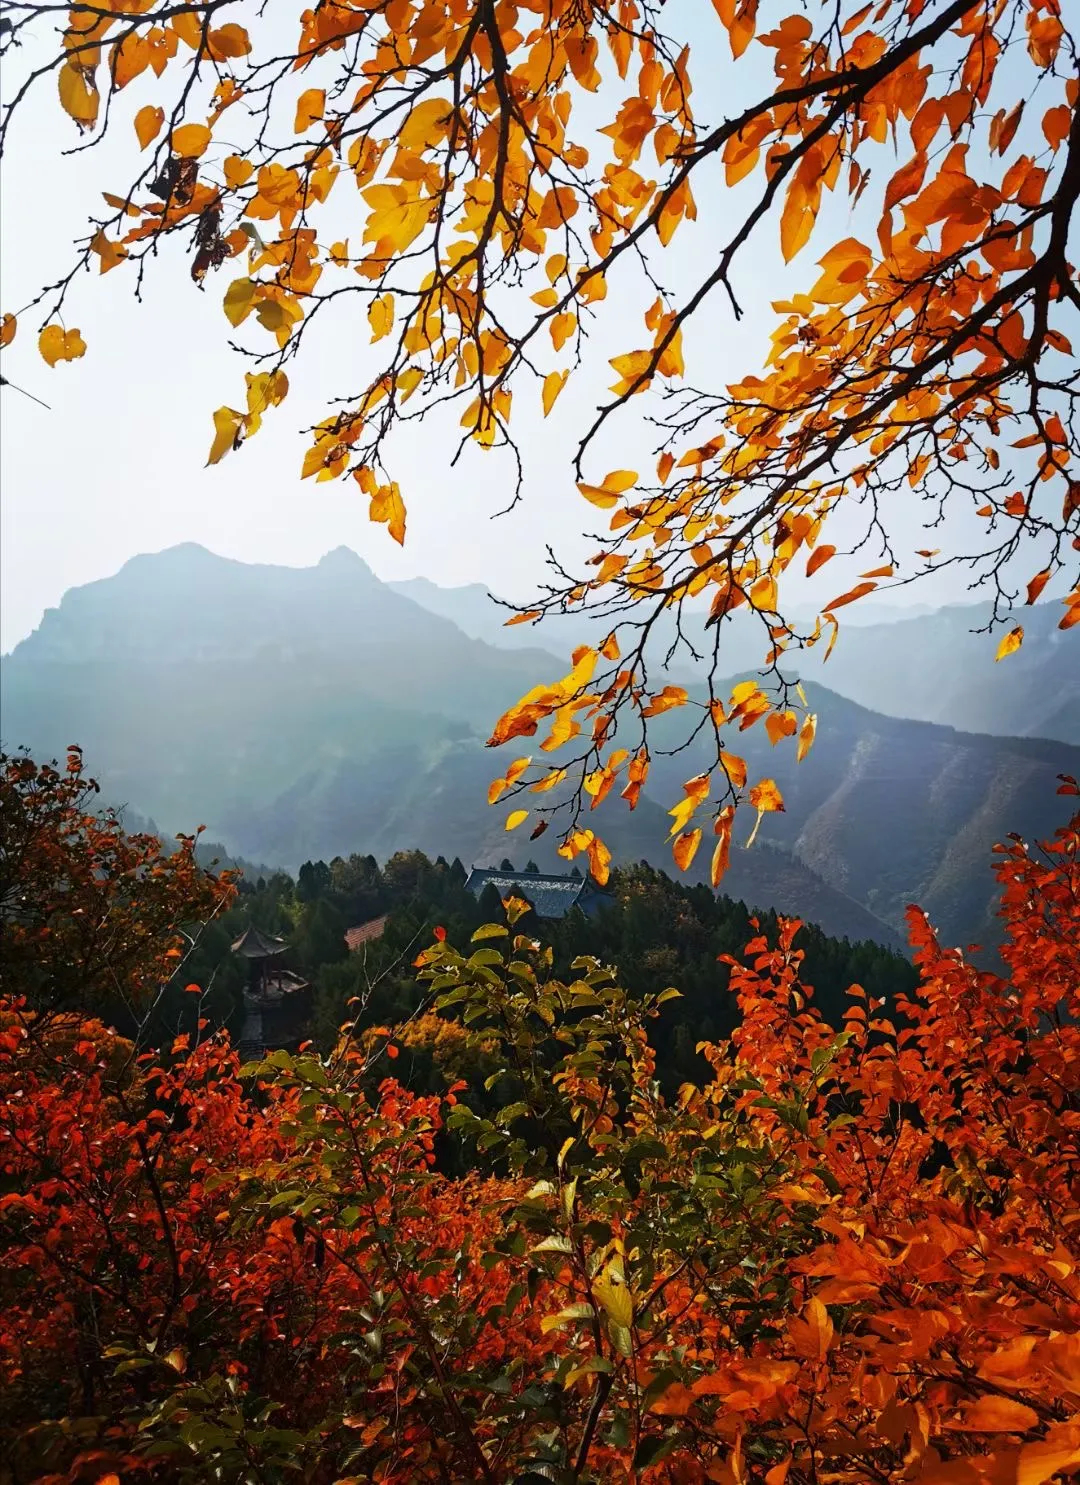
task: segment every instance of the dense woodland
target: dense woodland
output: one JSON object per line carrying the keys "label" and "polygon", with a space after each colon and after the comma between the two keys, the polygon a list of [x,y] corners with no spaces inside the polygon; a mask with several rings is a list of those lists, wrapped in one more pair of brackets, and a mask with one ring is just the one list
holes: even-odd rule
{"label": "dense woodland", "polygon": [[[791,921],[750,922],[743,907],[637,869],[619,875],[612,906],[596,919],[537,925],[524,899],[473,902],[458,867],[403,853],[382,869],[361,857],[248,888],[199,864],[195,835],[168,851],[104,811],[75,751],[62,769],[10,757],[0,775],[0,970],[0,1447],[12,1485],[114,1485],[120,1481],[594,1481],[905,1481],[1040,1484],[1080,1467],[1080,1311],[1074,1251],[1080,1049],[1080,815],[1037,851],[1013,841],[997,860],[1005,933],[1002,978],[939,946],[924,915],[911,910],[915,967],[875,949],[831,942]],[[237,927],[254,921],[291,932],[296,962],[316,979],[323,1044],[241,1065],[214,1007],[227,1018],[234,962],[220,955]],[[386,909],[391,919],[367,958],[343,955],[343,923]],[[164,1019],[185,1002],[190,1028],[156,1045]],[[626,980],[605,961],[613,948],[629,956]]]}
{"label": "dense woodland", "polygon": [[[202,1010],[238,1034],[243,1019],[239,999],[247,968],[228,953],[229,945],[250,923],[286,939],[290,947],[286,962],[310,979],[315,991],[312,1038],[323,1053],[332,1050],[343,1022],[359,1019],[360,1027],[403,1022],[423,1007],[412,961],[438,925],[445,929],[448,941],[463,947],[477,927],[501,916],[500,895],[490,886],[478,898],[465,889],[466,872],[460,861],[429,860],[420,852],[399,852],[381,868],[372,857],[356,855],[303,865],[295,882],[284,874],[240,882],[235,904],[201,934],[183,973],[210,990]],[[662,1080],[670,1087],[705,1070],[693,1047],[729,1035],[737,1019],[722,955],[738,955],[754,932],[748,907],[701,886],[688,887],[658,870],[636,865],[611,872],[608,903],[592,918],[573,910],[565,919],[540,922],[531,913],[523,927],[551,945],[556,973],[565,975],[574,959],[586,953],[605,963],[630,966],[634,991],[649,995],[677,985],[683,998],[668,1005],[651,1032]],[[812,925],[803,926],[796,941],[805,955],[805,974],[825,1015],[839,1025],[848,985],[856,983],[890,1003],[912,990],[917,978],[909,961],[877,944],[831,940]],[[345,945],[345,929],[390,914],[383,935],[350,954]],[[159,1013],[162,1039],[188,1025],[167,1020],[186,1011],[179,993],[163,1001]],[[773,912],[756,915],[765,936],[775,939],[778,920]],[[521,871],[522,896],[528,895],[528,873]]]}

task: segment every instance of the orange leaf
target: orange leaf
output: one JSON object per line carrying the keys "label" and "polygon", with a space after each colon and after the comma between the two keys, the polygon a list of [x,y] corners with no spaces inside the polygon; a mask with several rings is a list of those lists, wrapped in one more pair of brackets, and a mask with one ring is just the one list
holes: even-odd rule
{"label": "orange leaf", "polygon": [[324,88],[311,88],[302,93],[297,102],[294,124],[294,131],[298,134],[305,132],[313,122],[323,119],[326,97]]}
{"label": "orange leaf", "polygon": [[1048,1439],[1027,1444],[1022,1448],[1017,1462],[1015,1480],[1017,1485],[1042,1485],[1054,1476],[1080,1464],[1080,1445],[1064,1438],[1058,1440]]}
{"label": "orange leaf", "polygon": [[1029,582],[1027,586],[1027,605],[1034,605],[1050,578],[1050,569],[1044,569],[1035,575]]}
{"label": "orange leaf", "polygon": [[965,1431],[984,1432],[1024,1432],[1038,1424],[1039,1416],[1033,1409],[1011,1398],[989,1395],[980,1398],[964,1411],[962,1420],[956,1427]]}
{"label": "orange leaf", "polygon": [[783,738],[794,734],[797,729],[797,720],[794,713],[788,709],[779,713],[773,712],[766,718],[765,727],[770,743],[774,746]]}
{"label": "orange leaf", "polygon": [[678,836],[673,845],[673,856],[676,863],[682,871],[688,870],[696,854],[702,837],[702,831],[699,827]]}
{"label": "orange leaf", "polygon": [[810,576],[836,553],[836,546],[824,544],[811,552],[806,565],[806,577]]}
{"label": "orange leaf", "polygon": [[164,121],[165,114],[163,108],[147,105],[140,109],[135,116],[134,127],[141,148],[145,149],[160,131]]}
{"label": "orange leaf", "polygon": [[650,717],[671,709],[685,705],[688,699],[688,694],[684,688],[676,686],[666,685],[661,692],[653,695],[650,699],[648,704],[642,711],[642,716]]}
{"label": "orange leaf", "polygon": [[720,755],[720,762],[726,773],[729,784],[736,789],[741,789],[745,786],[747,778],[747,766],[743,758],[730,752],[725,749]]}
{"label": "orange leaf", "polygon": [[602,886],[606,884],[609,879],[610,871],[611,852],[600,838],[593,836],[588,843],[587,850],[590,866],[590,872],[598,884]]}
{"label": "orange leaf", "polygon": [[853,602],[864,596],[876,588],[876,582],[869,581],[857,584],[854,588],[834,599],[825,606],[824,612],[828,613],[836,608]]}
{"label": "orange leaf", "polygon": [[732,825],[736,808],[729,804],[721,810],[714,824],[714,831],[718,837],[711,863],[710,878],[713,889],[717,887],[729,867]]}
{"label": "orange leaf", "polygon": [[0,347],[4,347],[10,344],[14,340],[17,330],[17,320],[15,316],[9,313],[5,313],[0,321]]}
{"label": "orange leaf", "polygon": [[662,1416],[682,1417],[687,1413],[694,1400],[694,1393],[681,1382],[674,1382],[652,1404],[649,1411]]}
{"label": "orange leaf", "polygon": [[825,1305],[815,1296],[809,1302],[803,1312],[803,1319],[789,1322],[788,1334],[796,1353],[808,1360],[818,1361],[825,1359],[834,1340],[834,1327]]}

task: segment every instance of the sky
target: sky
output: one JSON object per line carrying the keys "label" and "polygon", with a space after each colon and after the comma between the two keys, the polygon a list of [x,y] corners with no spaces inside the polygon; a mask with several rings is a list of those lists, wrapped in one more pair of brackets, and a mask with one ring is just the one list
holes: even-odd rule
{"label": "sky", "polygon": [[[4,376],[49,405],[45,409],[8,385],[0,397],[0,650],[7,653],[71,587],[109,575],[133,555],[192,540],[242,561],[308,565],[342,543],[356,550],[385,580],[423,575],[445,586],[480,581],[506,597],[526,598],[543,576],[546,544],[571,563],[596,547],[582,532],[599,524],[573,488],[569,456],[611,377],[606,357],[627,349],[627,318],[646,303],[632,283],[609,295],[583,368],[546,422],[537,413],[519,422],[526,476],[525,498],[511,514],[498,517],[512,490],[513,468],[507,456],[473,448],[451,469],[456,421],[413,426],[396,447],[394,465],[410,513],[404,550],[367,520],[366,503],[353,482],[299,481],[305,429],[323,416],[328,399],[363,386],[368,330],[359,315],[329,321],[290,372],[292,391],[284,405],[267,416],[257,437],[213,468],[205,468],[213,408],[237,402],[245,364],[227,348],[221,296],[242,269],[230,262],[199,291],[175,251],[148,273],[139,303],[127,268],[75,283],[65,322],[80,328],[89,350],[80,361],[48,368],[35,351],[40,315],[26,314],[4,361]],[[63,276],[71,261],[71,244],[106,189],[125,189],[131,166],[129,117],[155,94],[149,73],[125,91],[125,119],[99,149],[63,156],[79,140],[47,81],[25,103],[4,163],[0,307],[17,313],[41,286]],[[768,303],[810,282],[819,250],[852,227],[846,202],[826,206],[812,248],[785,270],[772,227],[737,266],[736,287],[747,314],[738,324],[719,297],[707,301],[687,337],[688,376],[696,383],[719,383],[760,368],[773,320]],[[701,54],[696,112],[712,121],[738,107],[737,91],[760,79],[751,58],[720,66],[719,29],[710,8],[675,0],[667,15],[673,34],[688,34]],[[738,205],[735,193],[698,191],[700,220],[679,233],[664,260],[664,281],[677,292],[695,284],[710,265],[710,248]],[[654,439],[639,417],[624,417],[597,451],[591,468],[650,467]],[[962,579],[945,577],[895,595],[900,603],[962,599]],[[723,98],[700,95],[713,77],[722,80]],[[917,547],[917,525],[901,514]]]}

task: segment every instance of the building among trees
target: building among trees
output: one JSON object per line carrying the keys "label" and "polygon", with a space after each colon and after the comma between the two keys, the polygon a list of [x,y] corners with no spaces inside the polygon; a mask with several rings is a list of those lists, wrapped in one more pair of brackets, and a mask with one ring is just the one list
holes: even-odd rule
{"label": "building among trees", "polygon": [[242,1059],[248,1060],[281,1048],[294,1050],[306,1036],[312,1009],[311,985],[306,980],[284,966],[282,960],[288,947],[285,940],[251,926],[231,945],[232,953],[248,961],[248,983],[243,992],[244,1020],[238,1044]]}
{"label": "building among trees", "polygon": [[574,907],[591,917],[610,899],[589,876],[583,876],[577,868],[565,875],[541,873],[531,863],[524,869],[518,872],[509,861],[504,861],[499,869],[472,868],[465,885],[478,899],[488,886],[493,886],[503,900],[512,895],[519,895],[528,901],[539,919],[553,920],[565,917]]}

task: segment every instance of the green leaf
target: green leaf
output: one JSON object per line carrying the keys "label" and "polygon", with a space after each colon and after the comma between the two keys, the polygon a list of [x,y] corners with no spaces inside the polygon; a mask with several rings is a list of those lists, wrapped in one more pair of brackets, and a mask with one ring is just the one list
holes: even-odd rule
{"label": "green leaf", "polygon": [[490,923],[481,926],[471,935],[471,942],[475,943],[484,940],[499,937],[508,936],[509,930],[505,925]]}
{"label": "green leaf", "polygon": [[551,1252],[572,1253],[574,1249],[572,1244],[568,1238],[562,1234],[553,1234],[543,1240],[531,1250],[532,1253]]}
{"label": "green leaf", "polygon": [[635,1453],[632,1466],[635,1471],[640,1471],[659,1461],[674,1449],[678,1442],[677,1438],[652,1436],[641,1440]]}

